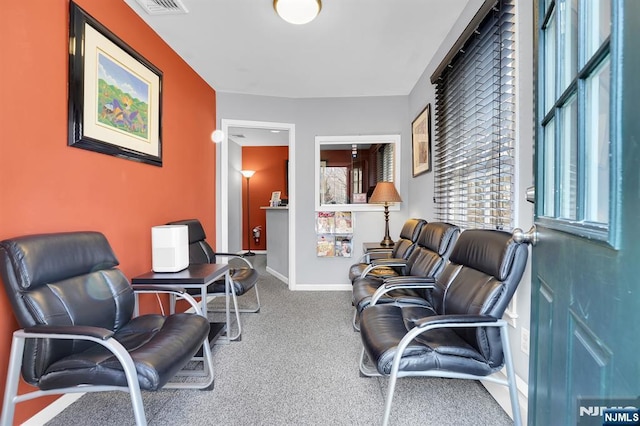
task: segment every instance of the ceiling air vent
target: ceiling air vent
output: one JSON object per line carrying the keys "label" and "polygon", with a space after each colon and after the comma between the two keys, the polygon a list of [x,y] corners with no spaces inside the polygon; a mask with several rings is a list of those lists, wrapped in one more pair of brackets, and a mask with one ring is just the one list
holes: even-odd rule
{"label": "ceiling air vent", "polygon": [[144,9],[148,13],[152,15],[177,14],[185,14],[189,12],[181,0],[136,0]]}

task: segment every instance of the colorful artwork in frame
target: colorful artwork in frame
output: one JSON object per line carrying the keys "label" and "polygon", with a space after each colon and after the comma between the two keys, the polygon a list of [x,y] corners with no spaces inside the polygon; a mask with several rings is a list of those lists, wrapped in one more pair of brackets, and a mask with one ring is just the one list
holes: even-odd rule
{"label": "colorful artwork in frame", "polygon": [[138,137],[148,142],[149,131],[148,124],[148,112],[150,84],[137,76],[129,70],[101,52],[98,52],[98,95],[97,110],[98,122],[112,129],[117,129],[131,136]]}
{"label": "colorful artwork in frame", "polygon": [[70,6],[69,118],[68,145],[158,166],[162,166],[161,121],[161,95],[162,73],[154,66],[71,1]]}
{"label": "colorful artwork in frame", "polygon": [[415,119],[412,123],[412,163],[413,177],[417,176],[430,171],[431,167],[431,143],[430,104],[428,104]]}

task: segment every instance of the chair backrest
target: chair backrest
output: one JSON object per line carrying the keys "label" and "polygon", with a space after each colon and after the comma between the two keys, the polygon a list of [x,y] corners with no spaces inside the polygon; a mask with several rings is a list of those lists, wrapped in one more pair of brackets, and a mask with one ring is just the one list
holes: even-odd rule
{"label": "chair backrest", "polygon": [[206,234],[199,220],[197,219],[189,219],[183,220],[169,222],[168,225],[186,225],[188,228],[189,250],[189,264],[216,263],[216,258],[215,253],[211,247],[206,241]]}
{"label": "chair backrest", "polygon": [[421,231],[423,227],[427,222],[425,220],[412,218],[407,220],[402,227],[399,238],[395,243],[390,257],[398,259],[408,259],[415,247]]}
{"label": "chair backrest", "polygon": [[422,228],[419,238],[417,240],[417,245],[410,257],[408,263],[408,275],[424,277],[436,277],[442,272],[449,258],[460,232],[460,230],[458,226],[442,222],[431,222],[425,224]]}
{"label": "chair backrest", "polygon": [[[450,262],[437,280],[438,284],[434,292],[440,292],[443,297],[439,298],[434,295],[434,309],[440,314],[456,314],[487,315],[500,319],[514,294],[522,277],[528,257],[528,244],[515,242],[510,233],[494,230],[467,230],[462,232],[450,256]],[[474,347],[496,368],[503,364],[503,354],[499,331],[496,327],[474,329],[456,328],[456,332],[468,343]]]}
{"label": "chair backrest", "polygon": [[[101,327],[115,332],[131,320],[135,304],[133,289],[124,274],[116,267],[119,263],[104,235],[96,232],[72,232],[34,235],[0,241],[0,275],[17,321],[22,328],[38,325],[77,325]],[[22,368],[23,377],[28,383],[36,384],[50,364],[64,357],[85,349],[95,343],[73,340],[26,339]]]}

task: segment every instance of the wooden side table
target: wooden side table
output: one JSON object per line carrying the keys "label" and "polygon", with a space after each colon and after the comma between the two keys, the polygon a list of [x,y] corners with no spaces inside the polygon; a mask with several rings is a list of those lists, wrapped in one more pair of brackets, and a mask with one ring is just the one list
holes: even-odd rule
{"label": "wooden side table", "polygon": [[[222,277],[225,277],[225,322],[210,322],[209,340],[210,344],[219,339],[222,334],[227,332],[227,337],[224,343],[229,342],[227,328],[230,321],[230,287],[229,264],[215,264],[192,264],[182,271],[165,273],[161,273],[150,271],[141,275],[132,278],[131,283],[134,284],[173,285],[185,288],[193,288],[200,289],[200,294],[201,304],[202,315],[207,319],[207,286]],[[174,300],[172,297],[171,307],[172,311],[174,307]]]}

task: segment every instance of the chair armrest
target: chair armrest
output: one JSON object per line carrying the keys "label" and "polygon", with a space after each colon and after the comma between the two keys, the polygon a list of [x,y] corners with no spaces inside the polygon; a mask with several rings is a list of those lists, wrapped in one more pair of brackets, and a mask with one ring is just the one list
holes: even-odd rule
{"label": "chair armrest", "polygon": [[499,326],[498,322],[502,320],[488,315],[464,315],[457,314],[453,315],[439,315],[423,318],[415,321],[416,328],[424,328],[429,327],[430,329],[435,328],[458,327],[474,327]]}
{"label": "chair armrest", "polygon": [[370,251],[369,252],[363,253],[357,262],[360,263],[364,263],[368,264],[371,263],[371,255],[373,254],[377,254]]}
{"label": "chair armrest", "polygon": [[385,278],[383,282],[383,286],[391,289],[396,288],[433,288],[435,285],[435,278],[431,277],[415,276],[408,275],[404,276],[397,276]]}
{"label": "chair armrest", "polygon": [[393,248],[381,247],[374,247],[376,248],[371,248],[367,251],[370,253],[391,253],[393,252]]}
{"label": "chair armrest", "polygon": [[376,290],[372,297],[370,304],[371,306],[375,305],[380,298],[385,294],[393,290],[405,288],[412,289],[426,288],[425,289],[433,288],[435,283],[435,279],[431,277],[405,276],[393,277],[385,278],[382,285]]}
{"label": "chair armrest", "polygon": [[[501,338],[504,345],[508,345],[507,328],[507,321],[486,315],[457,315],[437,315],[430,317],[426,317],[415,321],[415,327],[408,331],[397,345],[395,354],[392,361],[391,374],[392,377],[397,376],[400,366],[400,362],[407,348],[416,337],[430,330],[441,328],[459,328],[482,327],[499,327],[504,330],[501,333]],[[468,375],[468,378],[476,378],[472,375]]]}
{"label": "chair armrest", "polygon": [[241,254],[235,253],[218,252],[214,252],[214,255],[218,256],[227,257],[237,257],[244,258],[245,256],[244,254],[240,253]]}
{"label": "chair armrest", "polygon": [[253,265],[248,261],[244,255],[244,254],[227,253],[221,252],[214,252],[213,254],[216,256],[224,257],[237,258],[242,260],[246,263],[249,268],[253,269]]}
{"label": "chair armrest", "polygon": [[367,253],[365,253],[365,255],[369,260],[370,263],[373,260],[386,258],[390,258],[393,252],[393,248],[377,248],[373,249],[369,249]]}
{"label": "chair armrest", "polygon": [[110,338],[114,335],[113,331],[101,327],[73,325],[65,326],[36,325],[29,327],[25,327],[24,332],[32,334],[51,334],[63,336],[67,335],[92,337],[102,340],[106,340]]}
{"label": "chair armrest", "polygon": [[406,266],[408,262],[406,259],[398,258],[381,258],[379,259],[375,259],[371,261],[371,265],[376,266]]}
{"label": "chair armrest", "polygon": [[377,268],[388,267],[403,267],[407,266],[407,260],[403,259],[393,258],[386,258],[382,259],[378,259],[372,260],[370,264],[364,269],[360,276],[362,278],[366,277],[368,273]]}

